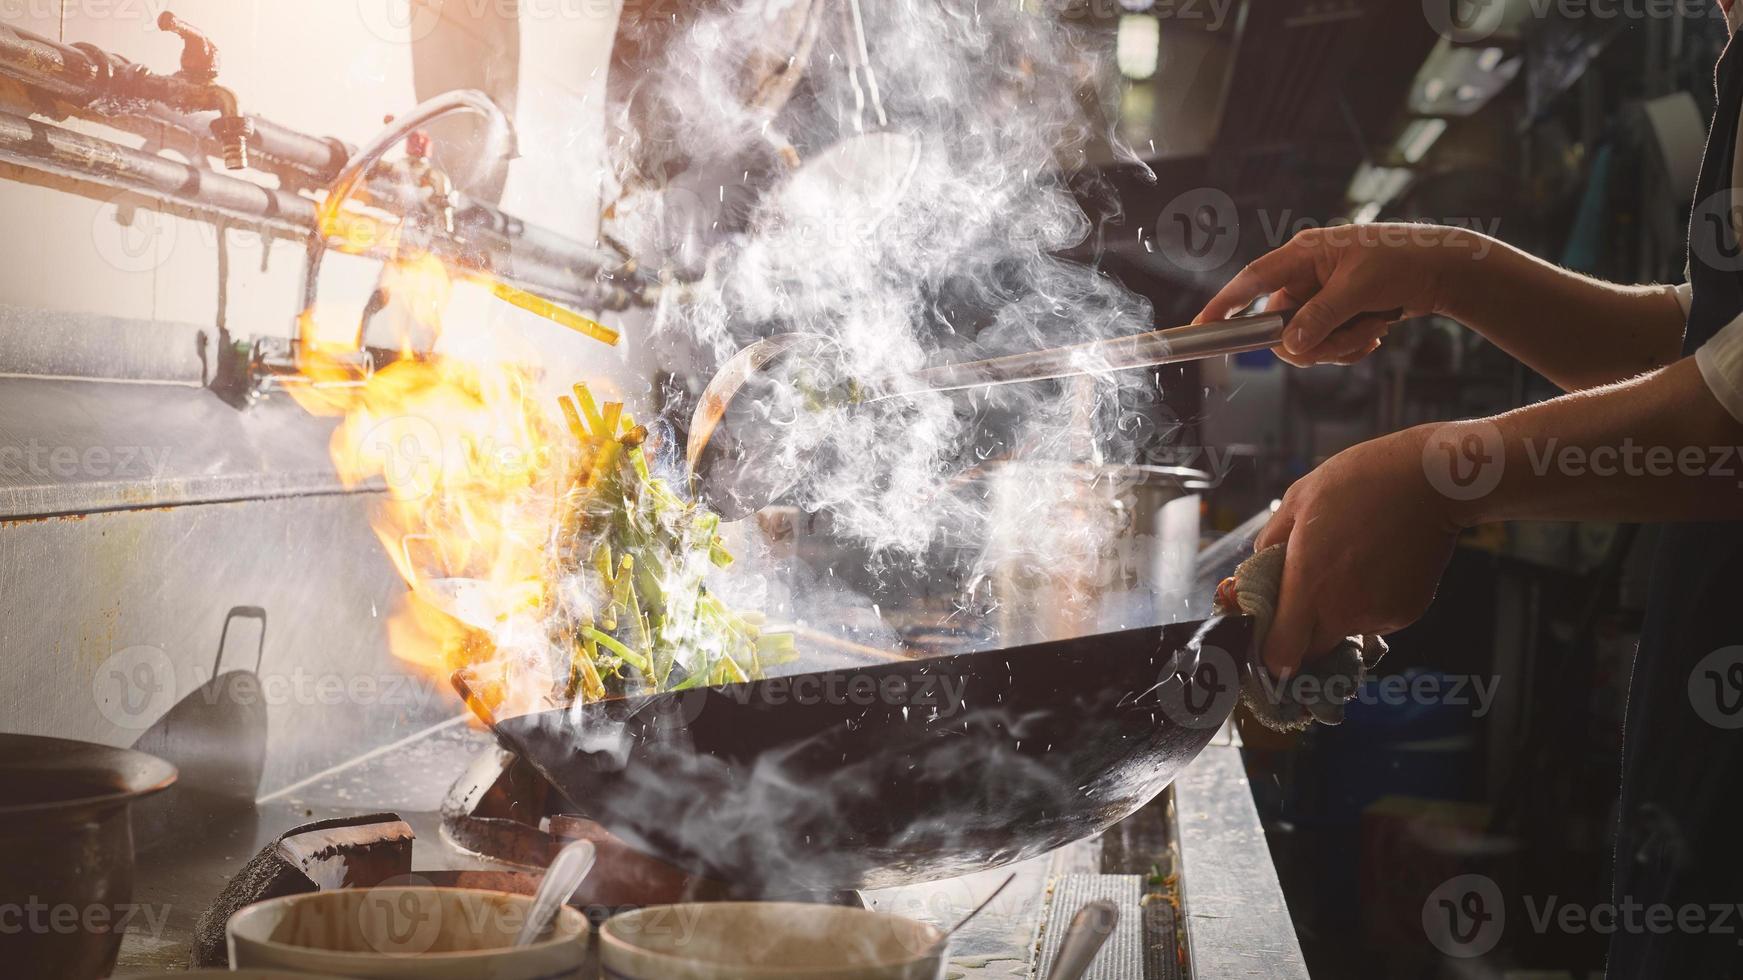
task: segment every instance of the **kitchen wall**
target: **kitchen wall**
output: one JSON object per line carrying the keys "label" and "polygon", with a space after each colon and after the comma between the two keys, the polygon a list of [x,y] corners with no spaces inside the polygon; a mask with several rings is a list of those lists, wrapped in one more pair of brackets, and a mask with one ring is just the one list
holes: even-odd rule
{"label": "kitchen wall", "polygon": [[[265,711],[265,755],[257,792],[269,793],[460,713],[447,686],[391,658],[386,621],[405,591],[367,523],[380,494],[344,492],[324,455],[327,427],[278,397],[239,411],[199,387],[204,371],[195,338],[290,335],[299,306],[303,245],[193,219],[146,200],[0,167],[0,453],[24,461],[33,448],[84,462],[120,446],[160,453],[156,468],[0,466],[0,724],[0,728],[132,745],[176,706],[234,706],[236,692],[212,688],[213,675],[244,670],[276,685],[250,695]],[[614,0],[465,0],[430,6],[399,0],[64,0],[20,0],[0,6],[4,23],[67,43],[89,42],[166,73],[176,67],[181,43],[154,25],[165,7],[208,34],[221,51],[221,82],[235,90],[244,110],[308,133],[363,144],[394,114],[444,89],[483,84],[512,98],[521,144],[503,185],[477,184],[513,215],[587,242],[597,227],[605,66],[618,16]],[[613,350],[461,285],[446,316],[443,350],[542,364],[552,387],[606,379],[636,405],[650,375],[636,315],[599,314],[626,336]],[[332,255],[322,271],[321,310],[360,310],[377,278],[371,260]],[[143,147],[156,138],[68,119],[57,124]],[[0,84],[0,108],[20,112],[22,92]],[[437,137],[465,136],[464,126],[448,126]]]}

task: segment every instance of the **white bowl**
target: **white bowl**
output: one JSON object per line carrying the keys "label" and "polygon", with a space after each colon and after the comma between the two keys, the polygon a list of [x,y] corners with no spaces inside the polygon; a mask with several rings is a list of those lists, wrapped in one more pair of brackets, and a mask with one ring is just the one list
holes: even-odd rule
{"label": "white bowl", "polygon": [[426,887],[381,887],[327,891],[274,899],[251,905],[234,914],[226,927],[233,968],[273,968],[360,978],[419,978],[425,980],[550,980],[578,976],[589,926],[583,914],[565,905],[548,938],[519,949],[511,945],[530,907],[530,897],[486,890]]}
{"label": "white bowl", "polygon": [[654,906],[612,917],[600,930],[600,956],[607,980],[937,980],[944,976],[946,950],[939,942],[944,933],[932,925],[884,913],[825,905],[745,902]]}

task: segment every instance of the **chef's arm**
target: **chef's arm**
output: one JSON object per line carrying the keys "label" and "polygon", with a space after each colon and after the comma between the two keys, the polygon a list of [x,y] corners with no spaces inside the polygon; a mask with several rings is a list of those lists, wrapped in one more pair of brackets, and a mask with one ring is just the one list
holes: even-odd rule
{"label": "chef's arm", "polygon": [[1440,314],[1458,320],[1566,390],[1577,390],[1621,380],[1668,364],[1678,356],[1686,319],[1672,289],[1664,286],[1618,286],[1564,270],[1478,232],[1435,225],[1386,223],[1322,228],[1301,232],[1285,245],[1252,261],[1204,307],[1200,319],[1218,319],[1231,315],[1256,298],[1268,296],[1273,308],[1298,308],[1278,355],[1292,364],[1351,363],[1375,351],[1392,324],[1375,312],[1401,310],[1406,317]]}
{"label": "chef's arm", "polygon": [[[1348,634],[1389,633],[1413,623],[1428,608],[1462,527],[1506,519],[1655,521],[1743,519],[1742,417],[1726,410],[1715,391],[1732,400],[1743,374],[1716,375],[1712,388],[1696,358],[1689,358],[1642,377],[1567,395],[1488,419],[1417,426],[1357,445],[1334,456],[1292,485],[1256,542],[1260,548],[1287,541],[1288,550],[1277,612],[1265,642],[1264,659],[1274,671],[1291,672],[1309,652],[1329,649]],[[1706,357],[1709,364],[1731,364],[1726,358]]]}
{"label": "chef's arm", "polygon": [[1460,526],[1508,520],[1585,520],[1658,521],[1743,519],[1743,425],[1720,403],[1691,356],[1661,370],[1626,381],[1580,391],[1485,420],[1449,424],[1433,437],[1443,452],[1455,455],[1488,440],[1501,463],[1495,489],[1467,501],[1453,501],[1451,513]]}
{"label": "chef's arm", "polygon": [[1504,243],[1468,232],[1454,232],[1455,239],[1440,258],[1446,268],[1440,312],[1462,323],[1565,390],[1575,391],[1615,382],[1665,366],[1680,356],[1686,317],[1672,287],[1615,285],[1563,269]]}

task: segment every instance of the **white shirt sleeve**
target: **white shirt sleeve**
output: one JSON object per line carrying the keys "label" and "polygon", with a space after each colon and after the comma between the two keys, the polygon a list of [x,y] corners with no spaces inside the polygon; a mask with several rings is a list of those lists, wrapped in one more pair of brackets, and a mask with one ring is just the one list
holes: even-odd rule
{"label": "white shirt sleeve", "polygon": [[1721,329],[1695,352],[1696,363],[1705,382],[1716,398],[1736,420],[1743,423],[1743,316],[1739,316]]}

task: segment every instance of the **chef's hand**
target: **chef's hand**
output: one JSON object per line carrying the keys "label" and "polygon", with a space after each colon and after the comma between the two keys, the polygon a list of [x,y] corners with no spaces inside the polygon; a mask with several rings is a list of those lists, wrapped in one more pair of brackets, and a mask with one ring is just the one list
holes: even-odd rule
{"label": "chef's hand", "polygon": [[1316,228],[1297,233],[1288,243],[1256,259],[1227,283],[1199,314],[1198,321],[1228,318],[1259,297],[1269,296],[1268,310],[1298,308],[1276,354],[1286,362],[1303,367],[1321,363],[1352,364],[1376,350],[1395,319],[1422,316],[1442,311],[1446,263],[1464,239],[1476,240],[1472,232],[1438,226],[1383,223]]}
{"label": "chef's hand", "polygon": [[1304,659],[1330,650],[1347,635],[1389,633],[1415,622],[1429,606],[1460,530],[1451,513],[1451,501],[1429,484],[1422,453],[1431,427],[1417,427],[1368,441],[1341,452],[1293,484],[1255,543],[1256,551],[1286,541],[1288,546],[1278,608],[1261,655],[1275,677],[1292,673]]}

